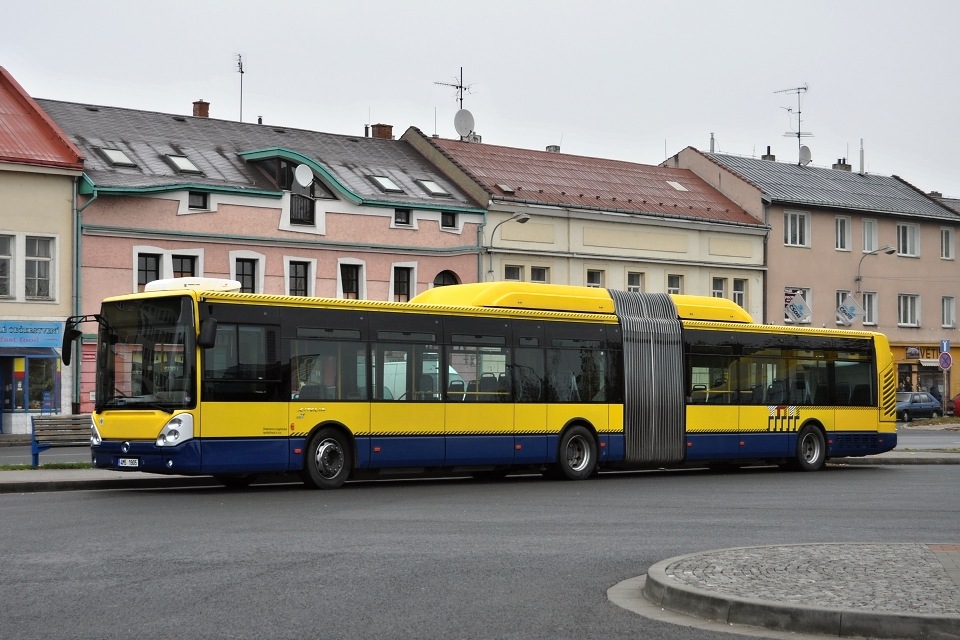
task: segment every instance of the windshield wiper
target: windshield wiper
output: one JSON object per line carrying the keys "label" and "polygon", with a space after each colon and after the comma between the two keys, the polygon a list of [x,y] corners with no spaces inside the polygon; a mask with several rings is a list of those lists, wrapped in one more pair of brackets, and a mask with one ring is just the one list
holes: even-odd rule
{"label": "windshield wiper", "polygon": [[133,409],[140,408],[150,408],[163,411],[169,414],[173,414],[173,409],[152,401],[141,400],[136,396],[131,397],[120,393],[108,398],[97,404],[95,408],[98,413],[108,405],[114,403],[114,401],[125,401],[123,402],[118,402],[113,406]]}

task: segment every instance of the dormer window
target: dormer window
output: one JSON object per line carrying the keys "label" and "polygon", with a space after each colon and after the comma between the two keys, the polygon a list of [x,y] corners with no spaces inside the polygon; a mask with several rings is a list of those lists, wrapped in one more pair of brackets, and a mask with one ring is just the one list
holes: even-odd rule
{"label": "dormer window", "polygon": [[99,148],[101,154],[114,166],[137,167],[136,163],[129,159],[125,152],[119,149],[113,148]]}
{"label": "dormer window", "polygon": [[385,176],[371,175],[369,177],[371,181],[383,191],[389,193],[404,193],[402,189],[390,178]]}
{"label": "dormer window", "polygon": [[182,173],[201,174],[200,170],[190,159],[185,156],[179,155],[167,155],[166,159],[178,172]]}
{"label": "dormer window", "polygon": [[421,179],[415,180],[430,196],[437,197],[449,197],[450,193],[433,180]]}

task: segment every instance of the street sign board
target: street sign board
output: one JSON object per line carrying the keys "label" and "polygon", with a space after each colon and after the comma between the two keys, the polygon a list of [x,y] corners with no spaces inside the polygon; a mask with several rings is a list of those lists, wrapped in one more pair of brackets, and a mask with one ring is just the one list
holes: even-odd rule
{"label": "street sign board", "polygon": [[942,352],[939,356],[939,367],[945,371],[950,369],[952,365],[952,355],[948,352]]}

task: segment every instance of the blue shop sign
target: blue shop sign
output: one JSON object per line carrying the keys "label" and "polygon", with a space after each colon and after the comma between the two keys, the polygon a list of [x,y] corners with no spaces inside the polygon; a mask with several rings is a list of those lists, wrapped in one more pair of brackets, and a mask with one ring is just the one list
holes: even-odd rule
{"label": "blue shop sign", "polygon": [[63,323],[57,322],[31,321],[0,320],[0,351],[4,348],[19,348],[32,347],[57,348],[61,347]]}

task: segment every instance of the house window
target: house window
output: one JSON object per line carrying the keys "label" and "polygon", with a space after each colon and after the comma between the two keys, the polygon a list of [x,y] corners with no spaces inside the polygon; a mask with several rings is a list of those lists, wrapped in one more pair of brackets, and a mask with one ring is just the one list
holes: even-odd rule
{"label": "house window", "polygon": [[[839,310],[848,296],[850,295],[850,290],[836,290],[835,295],[835,309]],[[836,322],[839,325],[845,324],[839,319],[839,315]]]}
{"label": "house window", "polygon": [[51,282],[53,254],[52,250],[53,240],[50,238],[28,237],[26,239],[25,264],[25,294],[27,299],[48,299],[52,297],[51,290]]}
{"label": "house window", "polygon": [[423,179],[419,179],[415,181],[431,196],[436,197],[449,197],[450,193],[433,180]]}
{"label": "house window", "polygon": [[904,256],[915,257],[919,256],[919,229],[918,225],[912,224],[901,223],[897,225],[898,243],[898,255]]}
{"label": "house window", "polygon": [[371,175],[369,177],[372,182],[383,191],[389,193],[403,193],[403,191],[391,178],[384,176]]}
{"label": "house window", "polygon": [[356,264],[340,264],[340,270],[342,297],[345,299],[359,299],[360,295],[360,276],[361,266]]}
{"label": "house window", "polygon": [[627,272],[627,291],[639,293],[644,291],[644,274],[641,272]]}
{"label": "house window", "polygon": [[411,209],[395,209],[394,214],[394,224],[398,226],[409,226],[411,223]]}
{"label": "house window", "polygon": [[436,275],[433,282],[434,287],[455,285],[460,283],[459,279],[454,272],[444,270]]}
{"label": "house window", "polygon": [[408,302],[411,296],[411,283],[412,269],[408,267],[394,267],[393,300],[399,302]]}
{"label": "house window", "polygon": [[746,310],[747,299],[746,301],[747,289],[747,279],[733,279],[733,294],[732,298],[734,302]]}
{"label": "house window", "polygon": [[942,326],[945,328],[953,328],[956,326],[955,311],[955,298],[951,296],[944,296],[941,303],[942,313]]}
{"label": "house window", "polygon": [[919,315],[920,303],[920,299],[918,295],[912,294],[898,294],[898,326],[913,327],[918,327],[920,323]]}
{"label": "house window", "polygon": [[[793,287],[785,287],[784,294],[785,308],[786,308],[788,301],[793,299],[797,295],[801,295],[808,308],[812,308],[811,299],[811,289],[807,288]],[[793,324],[794,320],[789,316],[787,315],[785,310],[784,319],[784,323]],[[803,324],[808,324],[813,320],[810,318],[801,322]]]}
{"label": "house window", "polygon": [[173,277],[192,277],[197,275],[196,266],[196,256],[180,256],[174,255],[172,258]]}
{"label": "house window", "polygon": [[851,218],[847,216],[837,216],[835,219],[835,248],[839,251],[851,251]]}
{"label": "house window", "polygon": [[602,270],[588,269],[586,275],[586,286],[596,288],[602,288],[604,285],[604,271]]}
{"label": "house window", "polygon": [[289,271],[288,276],[288,295],[295,296],[309,296],[308,281],[310,266],[309,262],[295,261],[290,261],[288,267]]}
{"label": "house window", "polygon": [[877,325],[877,314],[878,300],[876,292],[863,292],[861,305],[864,311],[863,322],[866,325]]}
{"label": "house window", "polygon": [[190,159],[185,156],[175,155],[168,155],[167,158],[168,161],[179,173],[202,174],[200,170]]}
{"label": "house window", "polygon": [[711,293],[712,297],[721,298],[726,298],[727,280],[724,278],[716,278],[716,277],[712,279],[712,286]]}
{"label": "house window", "polygon": [[[23,356],[0,358],[0,379],[6,381],[7,391],[3,396],[3,404],[2,408],[4,412],[28,412],[59,413],[61,408],[60,401],[60,381],[56,358],[27,355]],[[18,370],[15,384],[10,384],[14,379],[14,364],[17,360]]]}
{"label": "house window", "polygon": [[0,297],[8,297],[13,296],[12,283],[13,245],[14,238],[10,236],[0,236]]}
{"label": "house window", "polygon": [[667,293],[670,294],[678,295],[683,293],[683,276],[676,274],[667,274]]}
{"label": "house window", "polygon": [[101,148],[100,151],[103,156],[114,166],[137,167],[136,163],[129,159],[125,152],[121,150],[113,148]]}
{"label": "house window", "polygon": [[523,267],[515,265],[504,265],[504,280],[515,281],[523,281]]}
{"label": "house window", "polygon": [[157,254],[139,254],[137,270],[138,272],[138,291],[143,291],[146,284],[153,281],[160,279],[160,269],[161,255]]}
{"label": "house window", "polygon": [[941,240],[941,258],[945,260],[953,260],[955,255],[954,246],[954,230],[951,228],[941,228],[940,238]]}
{"label": "house window", "polygon": [[878,229],[876,220],[872,219],[865,219],[862,221],[863,245],[862,251],[867,252],[875,251],[878,247]]}
{"label": "house window", "polygon": [[457,229],[457,214],[454,212],[441,212],[441,228],[452,229]]}
{"label": "house window", "polygon": [[784,244],[787,246],[797,246],[804,247],[809,246],[808,236],[809,234],[809,216],[806,212],[784,211]]}
{"label": "house window", "polygon": [[235,263],[236,271],[236,280],[241,283],[241,292],[252,293],[256,293],[257,273],[257,260],[249,258],[238,258]]}
{"label": "house window", "polygon": [[315,226],[315,214],[316,204],[314,199],[309,196],[291,192],[290,197],[290,224],[301,226]]}
{"label": "house window", "polygon": [[188,209],[194,209],[205,210],[209,208],[208,205],[209,201],[208,198],[209,194],[201,192],[190,191],[188,194]]}
{"label": "house window", "polygon": [[530,281],[537,283],[549,283],[549,269],[546,267],[531,267],[530,272]]}

